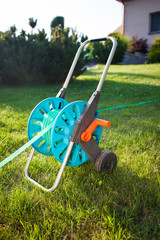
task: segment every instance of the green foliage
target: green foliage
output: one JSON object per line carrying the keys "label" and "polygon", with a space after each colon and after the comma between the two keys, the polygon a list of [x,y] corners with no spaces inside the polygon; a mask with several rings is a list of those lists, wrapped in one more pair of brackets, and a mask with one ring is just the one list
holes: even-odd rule
{"label": "green foliage", "polygon": [[155,39],[149,51],[148,58],[149,62],[152,63],[159,63],[160,61],[160,38],[155,38]]}
{"label": "green foliage", "polygon": [[[18,85],[31,84],[44,83],[51,84],[64,81],[66,77],[80,43],[86,39],[84,36],[79,37],[77,32],[69,28],[63,29],[59,26],[52,29],[51,42],[45,37],[47,36],[44,29],[38,31],[38,33],[32,34],[27,34],[23,29],[18,37],[15,34],[16,30],[15,25],[9,29],[11,30],[4,33],[0,33],[0,48],[1,52],[0,57],[0,83],[11,85]],[[81,68],[82,69],[86,62],[83,58],[85,51],[83,51],[74,72],[74,76],[78,76],[82,72]],[[35,22],[33,19],[30,19],[30,23]]]}
{"label": "green foliage", "polygon": [[[103,128],[99,147],[103,150],[107,150],[115,152],[118,158],[118,164],[116,170],[110,174],[96,172],[94,165],[89,161],[82,165],[75,167],[66,167],[59,185],[55,192],[51,193],[44,192],[25,178],[24,170],[31,148],[27,149],[11,162],[0,169],[0,240],[55,240],[64,239],[123,240],[131,239],[138,240],[160,240],[160,156],[159,152],[160,146],[160,100],[145,105],[101,112],[100,117],[111,122],[110,128]],[[44,99],[56,95],[62,84],[51,86],[42,85],[25,87],[0,87],[0,162],[28,141],[27,134],[27,124],[29,116],[34,106]],[[150,64],[146,65],[123,66],[111,65],[102,89],[98,109],[141,102],[159,97],[160,89],[160,64]],[[66,100],[70,102],[80,100],[87,101],[95,90],[105,65],[98,65],[97,69],[88,70],[68,85]],[[29,169],[31,177],[48,188],[52,186],[61,165],[54,157],[35,153]]]}
{"label": "green foliage", "polygon": [[127,50],[129,52],[133,53],[137,52],[144,53],[144,54],[148,52],[148,46],[147,41],[149,40],[141,38],[139,39],[136,37],[132,37],[134,38],[130,41],[129,46]]}
{"label": "green foliage", "polygon": [[51,23],[51,29],[57,27],[57,26],[61,26],[62,29],[64,29],[64,17],[60,16],[58,16],[54,18]]}
{"label": "green foliage", "polygon": [[[106,43],[98,42],[97,42],[89,44],[89,48],[91,53],[90,53],[92,57],[96,59],[98,63],[106,63],[106,61],[108,57],[112,47],[112,42],[109,40],[108,40],[104,42]],[[128,45],[128,40],[127,38],[123,36],[118,33],[113,33],[108,36],[113,36],[117,41],[117,48],[114,57],[112,61],[113,64],[121,62],[123,59],[125,51],[126,52]]]}
{"label": "green foliage", "polygon": [[35,21],[34,18],[29,18],[29,24],[33,30],[36,26],[37,24],[37,18]]}

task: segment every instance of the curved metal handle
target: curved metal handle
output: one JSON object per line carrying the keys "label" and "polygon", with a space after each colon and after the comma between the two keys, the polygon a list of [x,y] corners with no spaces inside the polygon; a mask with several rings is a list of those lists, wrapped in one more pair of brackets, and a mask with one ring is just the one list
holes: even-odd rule
{"label": "curved metal handle", "polygon": [[113,45],[109,56],[104,70],[101,78],[97,88],[97,91],[100,91],[104,81],[106,75],[109,67],[113,58],[117,45],[117,42],[115,38],[111,37],[106,37],[104,38],[92,39],[84,41],[80,46],[81,47],[79,47],[72,64],[66,79],[64,84],[63,87],[64,88],[66,89],[68,85],[74,70],[80,55],[84,46],[89,43],[91,42],[102,41],[107,41],[105,40],[110,39],[113,43]]}
{"label": "curved metal handle", "polygon": [[110,65],[112,61],[114,55],[117,47],[117,42],[115,38],[111,37],[107,37],[108,40],[109,38],[112,42],[113,43],[111,51],[108,58],[103,72],[100,80],[96,90],[100,92],[104,81]]}

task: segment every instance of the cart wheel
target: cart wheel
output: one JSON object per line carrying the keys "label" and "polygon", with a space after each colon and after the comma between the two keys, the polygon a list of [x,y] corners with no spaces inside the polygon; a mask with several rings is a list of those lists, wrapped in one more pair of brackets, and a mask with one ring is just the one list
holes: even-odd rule
{"label": "cart wheel", "polygon": [[116,169],[117,163],[117,159],[116,155],[112,152],[108,151],[103,151],[97,158],[95,164],[95,168],[97,172],[101,172],[106,171],[104,172],[110,173],[112,172],[115,167]]}

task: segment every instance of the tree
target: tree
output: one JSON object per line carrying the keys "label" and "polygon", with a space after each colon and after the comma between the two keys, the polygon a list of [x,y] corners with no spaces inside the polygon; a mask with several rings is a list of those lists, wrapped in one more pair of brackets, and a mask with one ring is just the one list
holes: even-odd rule
{"label": "tree", "polygon": [[45,40],[47,35],[48,34],[46,34],[44,29],[40,30],[38,28],[38,34],[36,34],[36,37],[37,41],[41,42]]}
{"label": "tree", "polygon": [[17,30],[15,25],[14,25],[10,27],[10,32],[12,37],[15,37],[15,33]]}
{"label": "tree", "polygon": [[64,28],[64,17],[60,16],[58,16],[54,18],[51,23],[51,31],[52,29],[53,28],[54,28],[60,25],[63,30]]}
{"label": "tree", "polygon": [[33,35],[33,29],[36,27],[37,23],[37,18],[35,21],[33,18],[29,18],[29,24],[32,29],[31,35],[32,33]]}
{"label": "tree", "polygon": [[20,37],[25,38],[26,34],[26,31],[22,29],[20,35]]}

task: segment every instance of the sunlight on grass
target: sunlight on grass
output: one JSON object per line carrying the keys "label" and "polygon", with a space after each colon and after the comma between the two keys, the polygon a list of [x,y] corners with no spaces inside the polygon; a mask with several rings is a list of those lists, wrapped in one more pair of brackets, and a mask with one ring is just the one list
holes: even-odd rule
{"label": "sunlight on grass", "polygon": [[[123,239],[160,239],[160,153],[160,100],[144,105],[106,111],[100,113],[101,118],[111,122],[111,128],[103,128],[99,146],[103,150],[113,151],[117,155],[118,163],[116,170],[111,174],[97,173],[93,164],[88,161],[81,166],[73,167],[66,167],[58,189],[53,193],[47,193],[31,184],[24,176],[24,170],[31,147],[2,168],[0,170],[0,239],[41,239],[45,240],[50,239],[91,239],[95,240],[104,239],[118,240]],[[38,86],[21,88],[1,87],[0,92],[0,162],[27,142],[27,122],[32,109],[42,100],[49,97],[55,96],[62,85],[54,85],[52,86]],[[111,66],[103,86],[99,103],[98,109],[141,102],[160,97],[160,64],[149,64],[147,65],[121,66]],[[71,102],[80,100],[87,101],[95,90],[105,65],[98,65],[98,69],[90,69],[76,79],[72,80],[67,90],[66,101]],[[59,162],[52,156],[46,156],[36,153],[28,173],[47,188],[52,186],[60,166]]]}

